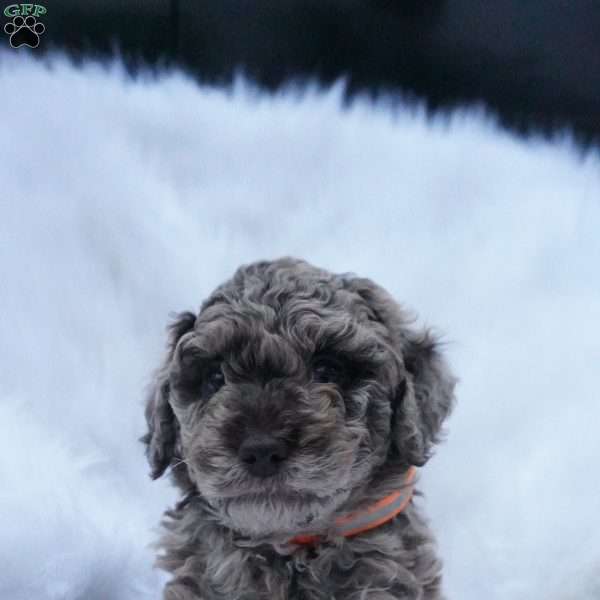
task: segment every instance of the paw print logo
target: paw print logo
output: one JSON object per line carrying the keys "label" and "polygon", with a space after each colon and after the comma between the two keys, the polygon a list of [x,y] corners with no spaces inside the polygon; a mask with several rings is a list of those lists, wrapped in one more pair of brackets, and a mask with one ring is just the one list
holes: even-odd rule
{"label": "paw print logo", "polygon": [[39,36],[44,33],[45,27],[42,23],[37,21],[36,17],[30,15],[24,18],[21,16],[15,16],[12,21],[5,24],[4,31],[11,37],[9,39],[11,47],[16,48],[25,45],[35,49],[39,45],[40,40]]}

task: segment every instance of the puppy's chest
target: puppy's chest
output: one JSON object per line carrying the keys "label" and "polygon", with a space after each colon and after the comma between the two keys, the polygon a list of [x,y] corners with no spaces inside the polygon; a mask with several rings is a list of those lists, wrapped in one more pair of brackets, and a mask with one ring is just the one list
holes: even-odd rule
{"label": "puppy's chest", "polygon": [[175,530],[165,538],[164,545],[167,551],[162,564],[175,575],[166,590],[165,600],[359,600],[375,593],[383,600],[440,600],[440,564],[432,549],[431,540],[410,528],[407,515],[399,515],[396,519],[377,531],[334,543],[327,542],[315,546],[299,546],[291,555],[282,555],[269,545],[251,546],[249,538],[237,539],[223,535],[223,529],[203,520],[193,519],[189,522],[204,524],[203,534],[190,544],[189,537],[177,535]]}
{"label": "puppy's chest", "polygon": [[330,564],[330,560],[322,558],[318,549],[309,548],[299,550],[297,554],[284,557],[268,551],[252,553],[247,564],[250,571],[249,576],[252,589],[247,590],[246,594],[242,596],[243,600],[331,600],[335,597],[333,583],[326,575],[327,568],[326,564],[329,563],[329,569],[336,570],[334,565]]}
{"label": "puppy's chest", "polygon": [[[401,584],[398,578],[394,584],[390,580],[398,577],[389,561],[378,561],[375,556],[352,552],[349,548],[342,549],[330,546],[317,548],[302,548],[296,553],[285,558],[270,551],[250,551],[243,562],[245,573],[238,578],[239,586],[237,590],[227,595],[227,600],[348,600],[361,597],[360,594],[371,588],[387,589],[390,595],[380,597],[408,600],[424,599],[429,600],[434,596],[421,596],[419,591]],[[220,596],[215,596],[215,600],[225,600]]]}

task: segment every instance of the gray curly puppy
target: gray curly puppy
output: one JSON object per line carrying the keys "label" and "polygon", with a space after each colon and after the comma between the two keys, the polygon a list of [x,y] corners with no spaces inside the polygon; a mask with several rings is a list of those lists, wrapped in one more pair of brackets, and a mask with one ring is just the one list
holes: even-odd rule
{"label": "gray curly puppy", "polygon": [[437,557],[433,536],[413,500],[415,467],[424,465],[439,438],[441,425],[453,406],[455,380],[439,352],[438,344],[429,332],[412,330],[409,319],[388,293],[368,279],[332,274],[300,260],[286,258],[243,266],[204,302],[198,315],[182,312],[171,326],[168,352],[151,388],[146,409],[149,432],[143,437],[154,479],[169,469],[184,498],[166,513],[158,565],[174,575],[164,592],[165,600],[440,600],[441,563]]}

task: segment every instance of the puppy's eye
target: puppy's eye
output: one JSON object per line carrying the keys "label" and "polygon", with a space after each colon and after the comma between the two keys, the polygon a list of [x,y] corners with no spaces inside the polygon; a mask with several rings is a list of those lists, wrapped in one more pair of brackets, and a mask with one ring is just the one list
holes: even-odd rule
{"label": "puppy's eye", "polygon": [[334,359],[318,359],[313,362],[312,371],[312,377],[314,382],[319,383],[340,383],[343,378],[343,365],[338,361]]}
{"label": "puppy's eye", "polygon": [[220,365],[214,365],[204,374],[202,385],[202,393],[203,397],[209,397],[215,394],[225,383],[225,378]]}

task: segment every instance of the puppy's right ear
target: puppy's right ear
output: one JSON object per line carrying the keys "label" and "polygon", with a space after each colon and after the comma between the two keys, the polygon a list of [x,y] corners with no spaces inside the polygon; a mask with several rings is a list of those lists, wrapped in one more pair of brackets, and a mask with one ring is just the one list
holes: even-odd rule
{"label": "puppy's right ear", "polygon": [[146,453],[151,469],[151,478],[156,479],[164,473],[174,459],[178,432],[178,427],[175,416],[169,403],[170,386],[169,381],[169,370],[176,346],[182,336],[193,329],[196,321],[196,316],[190,312],[181,312],[168,328],[169,336],[166,355],[161,366],[156,373],[154,380],[150,386],[147,398],[145,413],[148,428],[148,432],[140,439],[146,446]]}

